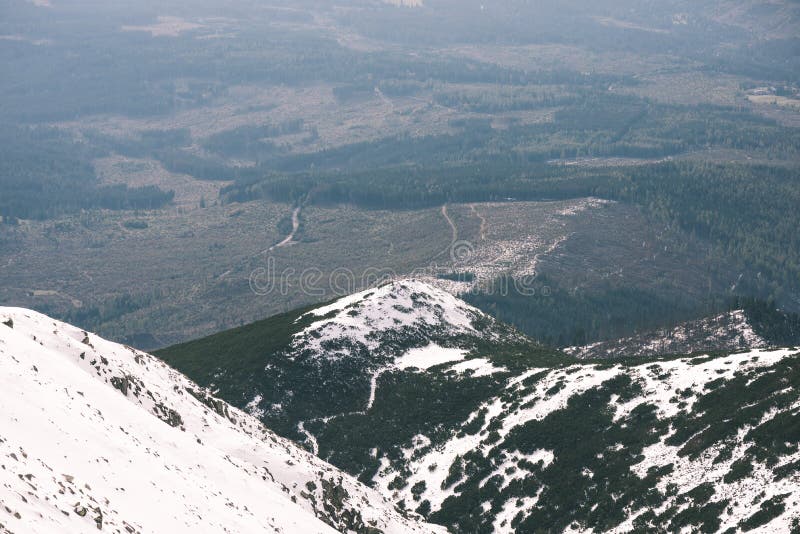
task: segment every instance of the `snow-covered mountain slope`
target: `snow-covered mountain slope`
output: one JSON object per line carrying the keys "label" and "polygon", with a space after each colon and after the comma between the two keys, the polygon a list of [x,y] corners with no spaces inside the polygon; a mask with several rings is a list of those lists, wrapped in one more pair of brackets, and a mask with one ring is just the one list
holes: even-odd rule
{"label": "snow-covered mountain slope", "polygon": [[219,400],[154,357],[105,340],[32,311],[0,307],[0,487],[0,532],[88,532],[96,530],[125,533],[246,532],[322,533],[340,531],[366,533],[438,532],[442,529],[422,523],[398,513],[392,503],[354,479],[272,433],[251,416]]}
{"label": "snow-covered mountain slope", "polygon": [[303,310],[164,351],[164,357],[239,406],[248,406],[323,458],[376,487],[401,508],[412,510],[456,533],[561,531],[612,532],[691,531],[716,532],[760,529],[765,532],[799,532],[800,524],[800,355],[796,349],[748,349],[734,354],[664,357],[642,356],[637,361],[585,362],[539,346],[448,295],[417,281],[403,281],[349,297],[316,310]]}
{"label": "snow-covered mountain slope", "polygon": [[744,310],[736,310],[707,318],[684,323],[673,328],[648,332],[616,340],[599,342],[583,346],[568,347],[563,351],[580,359],[594,358],[633,357],[662,355],[667,354],[688,354],[701,351],[713,351],[740,350],[746,348],[763,348],[769,346],[769,342],[755,332]]}

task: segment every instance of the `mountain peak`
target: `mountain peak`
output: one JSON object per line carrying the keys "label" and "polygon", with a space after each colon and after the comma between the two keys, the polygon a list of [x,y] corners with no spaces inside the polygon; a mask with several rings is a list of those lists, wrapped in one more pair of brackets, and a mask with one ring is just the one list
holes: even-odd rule
{"label": "mountain peak", "polygon": [[[468,327],[474,315],[483,315],[483,313],[449,293],[427,282],[417,279],[412,278],[391,281],[372,288],[345,296],[328,305],[316,308],[305,315],[325,316],[334,311],[342,311],[347,308],[357,307],[385,309],[390,304],[392,308],[398,309],[397,305],[390,301],[399,300],[404,300],[425,308],[438,307],[442,313],[448,314],[449,323],[465,323]],[[424,306],[419,302],[428,302],[429,306]]]}
{"label": "mountain peak", "polygon": [[512,366],[528,366],[542,349],[538,344],[447,292],[421,280],[408,279],[394,281],[344,297],[313,309],[288,313],[172,348],[162,353],[169,362],[180,368],[197,370],[191,374],[196,380],[257,415],[272,428],[286,436],[306,442],[312,451],[317,452],[316,440],[307,431],[318,422],[365,412],[373,407],[378,390],[400,373],[437,376],[440,371],[450,374],[455,382],[467,377],[485,377],[488,382],[497,381]]}
{"label": "mountain peak", "polygon": [[499,338],[513,335],[509,328],[498,323],[482,312],[448,293],[425,282],[413,279],[395,281],[347,296],[301,315],[296,321],[313,321],[295,334],[291,351],[294,355],[319,356],[324,354],[326,358],[350,358],[368,353],[371,364],[382,364],[413,346],[439,342],[447,346],[457,345],[471,338]]}

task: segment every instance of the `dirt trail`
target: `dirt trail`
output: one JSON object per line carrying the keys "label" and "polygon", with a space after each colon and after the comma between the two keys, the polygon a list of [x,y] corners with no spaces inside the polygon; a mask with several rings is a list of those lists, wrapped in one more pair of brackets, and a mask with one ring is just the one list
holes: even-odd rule
{"label": "dirt trail", "polygon": [[310,444],[314,455],[318,455],[319,449],[318,443],[315,436],[304,427],[306,421],[311,423],[321,421],[326,424],[330,421],[337,418],[355,415],[365,415],[373,406],[375,401],[377,389],[377,384],[378,380],[383,373],[394,369],[393,365],[379,369],[373,373],[370,380],[370,392],[365,409],[328,416],[315,418],[305,421],[300,421],[297,426],[298,431],[303,435]]}
{"label": "dirt trail", "polygon": [[452,253],[452,249],[458,240],[458,228],[450,217],[447,210],[447,206],[445,203],[441,208],[441,214],[445,219],[451,230],[451,241],[447,247],[432,258],[434,260],[448,253]]}
{"label": "dirt trail", "polygon": [[282,241],[273,246],[268,249],[269,252],[274,249],[283,247],[293,243],[294,238],[299,228],[299,217],[302,206],[298,206],[293,210],[292,217],[292,229],[290,234],[285,237]]}
{"label": "dirt trail", "polygon": [[480,220],[480,225],[479,234],[481,240],[485,240],[487,233],[487,222],[485,217],[478,212],[474,204],[469,204],[472,213]]}
{"label": "dirt trail", "polygon": [[446,204],[441,207],[441,212],[443,216],[446,220],[451,229],[452,235],[451,240],[451,244],[458,241],[458,231],[457,227],[450,217],[447,211],[447,206]]}

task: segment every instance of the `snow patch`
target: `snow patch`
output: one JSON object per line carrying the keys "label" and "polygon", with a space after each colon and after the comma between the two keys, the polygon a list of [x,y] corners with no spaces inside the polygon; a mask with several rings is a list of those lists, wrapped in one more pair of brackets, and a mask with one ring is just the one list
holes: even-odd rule
{"label": "snow patch", "polygon": [[452,370],[462,374],[468,371],[472,371],[472,376],[477,377],[487,376],[499,372],[505,372],[508,370],[504,367],[494,366],[487,358],[474,358],[452,366],[449,368]]}
{"label": "snow patch", "polygon": [[265,415],[265,411],[260,408],[260,404],[264,398],[260,395],[256,395],[245,407],[245,411],[257,419],[261,419]]}
{"label": "snow patch", "polygon": [[395,366],[400,369],[415,368],[422,369],[426,369],[454,361],[462,360],[465,356],[467,351],[456,348],[446,348],[433,344],[424,347],[411,349],[402,356],[396,360]]}

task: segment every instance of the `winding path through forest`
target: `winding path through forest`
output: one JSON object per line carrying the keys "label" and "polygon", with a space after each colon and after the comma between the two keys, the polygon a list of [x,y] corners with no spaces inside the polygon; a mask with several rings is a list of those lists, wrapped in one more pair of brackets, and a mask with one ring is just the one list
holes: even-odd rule
{"label": "winding path through forest", "polygon": [[299,228],[299,217],[302,205],[298,205],[292,212],[292,229],[289,235],[288,235],[281,241],[275,245],[271,246],[268,251],[286,246],[292,243],[297,232]]}
{"label": "winding path through forest", "polygon": [[451,239],[451,244],[456,242],[458,239],[458,228],[450,217],[447,210],[447,204],[443,204],[441,209],[441,213],[446,220],[450,227],[452,236]]}
{"label": "winding path through forest", "polygon": [[346,416],[357,415],[365,415],[373,406],[375,401],[377,389],[377,384],[379,377],[385,372],[396,368],[391,366],[381,368],[372,374],[370,381],[370,391],[366,406],[364,410],[360,410],[310,419],[306,421],[300,421],[297,426],[298,431],[305,437],[311,447],[313,455],[318,455],[319,451],[318,443],[315,436],[309,431],[304,426],[307,421],[311,423],[319,421],[326,423],[333,419]]}
{"label": "winding path through forest", "polygon": [[480,220],[480,225],[479,234],[481,240],[485,240],[487,233],[487,222],[485,216],[481,215],[477,210],[475,204],[470,204],[469,206],[472,213]]}
{"label": "winding path through forest", "polygon": [[443,204],[441,208],[441,214],[445,219],[451,230],[451,240],[447,247],[431,259],[435,260],[446,253],[451,253],[453,247],[458,240],[458,229],[454,222],[450,217],[447,210],[447,205]]}

